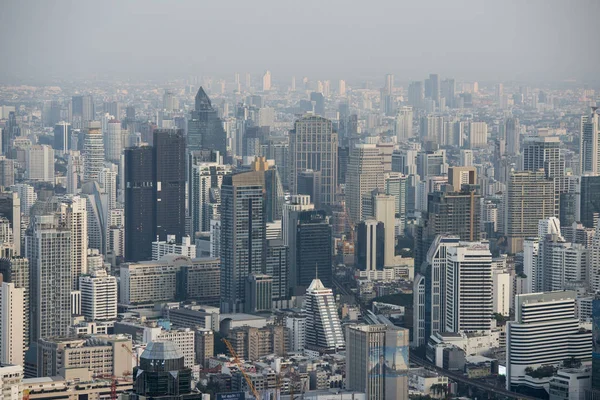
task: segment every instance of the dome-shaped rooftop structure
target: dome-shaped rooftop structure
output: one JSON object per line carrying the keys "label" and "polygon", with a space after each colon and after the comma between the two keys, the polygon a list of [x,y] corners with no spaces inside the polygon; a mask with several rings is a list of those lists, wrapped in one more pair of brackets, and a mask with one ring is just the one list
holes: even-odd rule
{"label": "dome-shaped rooftop structure", "polygon": [[180,350],[174,343],[170,341],[166,341],[160,342],[150,342],[145,349],[140,357],[140,358],[144,359],[153,360],[176,360],[184,357],[183,353]]}

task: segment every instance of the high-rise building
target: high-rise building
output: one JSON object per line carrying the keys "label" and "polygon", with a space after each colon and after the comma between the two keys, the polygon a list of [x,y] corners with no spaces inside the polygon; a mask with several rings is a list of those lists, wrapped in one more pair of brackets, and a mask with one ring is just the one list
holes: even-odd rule
{"label": "high-rise building", "polygon": [[113,276],[108,275],[105,270],[97,270],[92,274],[79,277],[79,288],[81,292],[81,301],[82,315],[91,321],[104,321],[115,320],[117,317],[117,278]]}
{"label": "high-rise building", "polygon": [[315,278],[306,290],[304,309],[307,317],[306,322],[305,347],[308,350],[320,353],[330,353],[345,349],[345,343],[335,301],[332,290],[324,286],[320,279]]}
{"label": "high-rise building", "polygon": [[357,225],[356,231],[355,262],[357,268],[364,271],[368,271],[383,270],[384,264],[385,240],[385,233],[384,224],[373,218],[366,218]]}
{"label": "high-rise building", "polygon": [[151,244],[156,238],[156,204],[154,184],[156,180],[154,155],[153,148],[149,146],[131,148],[125,149],[125,167],[124,171],[126,184],[125,189],[125,259],[133,261],[150,260],[152,252]]}
{"label": "high-rise building", "polygon": [[153,187],[155,191],[156,211],[156,228],[155,235],[161,240],[166,240],[167,235],[175,235],[177,241],[181,241],[185,234],[185,199],[186,175],[185,138],[183,130],[155,130],[153,143],[155,176]]}
{"label": "high-rise building", "polygon": [[321,172],[321,204],[330,205],[334,203],[337,189],[337,167],[338,135],[333,129],[332,121],[316,116],[305,116],[295,122],[294,129],[290,131],[289,140],[290,153],[289,174],[289,187],[292,194],[298,194],[298,176],[302,171],[311,170]]}
{"label": "high-rise building", "polygon": [[247,276],[252,273],[263,272],[265,257],[266,232],[265,211],[265,186],[264,173],[259,171],[252,171],[229,175],[225,175],[221,190],[221,261],[222,265],[221,274],[221,287],[222,307],[225,312],[238,312],[244,309],[245,291],[245,281]]}
{"label": "high-rise building", "polygon": [[82,128],[86,122],[93,120],[95,115],[95,110],[93,98],[91,95],[80,95],[72,97],[71,106],[71,120],[73,121],[78,120],[79,125],[78,128]]}
{"label": "high-rise building", "polygon": [[84,160],[82,155],[80,151],[74,150],[70,150],[66,156],[67,160],[67,193],[72,194],[77,194],[82,185],[84,173]]}
{"label": "high-rise building", "polygon": [[22,254],[21,243],[21,202],[17,192],[0,192],[0,217],[3,217],[7,219],[12,230],[12,235],[13,239],[12,244],[13,255],[18,256]]}
{"label": "high-rise building", "polygon": [[408,102],[412,107],[417,108],[421,108],[423,104],[424,96],[424,87],[422,81],[415,81],[410,83],[408,90]]}
{"label": "high-rise building", "polygon": [[0,364],[0,382],[2,382],[2,386],[0,388],[0,393],[2,396],[3,400],[21,400],[23,397],[23,366],[19,365],[5,364]]}
{"label": "high-rise building", "polygon": [[461,240],[470,241],[478,241],[480,238],[480,227],[481,209],[479,204],[481,196],[476,191],[466,187],[465,189],[458,192],[446,192],[436,191],[428,195],[428,225],[427,223],[428,235],[432,240],[435,235],[444,234],[449,234],[458,235]]}
{"label": "high-rise building", "polygon": [[600,223],[596,227],[594,235],[592,240],[592,244],[590,249],[589,262],[589,269],[590,289],[595,293],[600,291]]}
{"label": "high-rise building", "polygon": [[600,217],[600,198],[597,193],[600,193],[600,175],[596,176],[587,175],[581,177],[579,192],[579,207],[577,208],[578,214],[577,220],[581,222],[586,228],[592,228],[596,226]]}
{"label": "high-rise building", "polygon": [[516,155],[520,153],[520,126],[518,118],[508,118],[504,123],[504,138],[506,145],[506,151],[507,155]]}
{"label": "high-rise building", "polygon": [[84,180],[86,181],[97,180],[99,172],[103,168],[105,160],[104,145],[100,121],[91,121],[85,132],[84,139],[83,153],[84,159]]}
{"label": "high-rise building", "polygon": [[398,230],[402,236],[406,225],[406,204],[408,177],[398,172],[390,172],[385,175],[385,193],[388,195],[394,196],[395,200],[395,211],[397,222],[399,223]]}
{"label": "high-rise building", "polygon": [[395,120],[394,131],[398,142],[405,141],[413,137],[413,108],[409,106],[404,106],[399,109]]}
{"label": "high-rise building", "polygon": [[54,143],[53,147],[55,151],[58,155],[62,155],[67,152],[71,149],[71,126],[68,122],[61,121],[54,126]]}
{"label": "high-rise building", "polygon": [[[527,386],[531,388],[532,372],[542,366],[559,366],[564,360],[573,359],[583,362],[589,362],[592,358],[592,333],[588,330],[580,328],[580,324],[575,312],[575,301],[576,293],[571,291],[559,291],[517,295],[515,301],[515,321],[508,322],[506,341],[507,345],[506,354],[506,386],[508,390],[518,391],[521,386]],[[537,386],[541,389],[542,385]]]}
{"label": "high-rise building", "polygon": [[586,115],[582,116],[581,121],[580,152],[580,158],[581,174],[591,174],[596,175],[600,173],[600,161],[599,150],[600,152],[599,118],[596,107],[593,107],[590,115]]}
{"label": "high-rise building", "polygon": [[471,149],[487,147],[488,129],[487,123],[483,122],[471,122],[469,129],[469,146]]}
{"label": "high-rise building", "polygon": [[439,76],[438,74],[430,74],[428,79],[429,85],[426,85],[426,92],[427,90],[427,86],[429,86],[430,90],[429,96],[425,96],[430,98],[435,101],[436,104],[439,108],[441,91]]}
{"label": "high-rise building", "polygon": [[212,105],[208,96],[202,87],[200,87],[195,98],[195,108],[191,114],[191,118],[188,122],[187,136],[188,142],[188,151],[192,151],[205,149],[218,151],[222,155],[227,154],[227,145],[226,147],[227,136],[221,120],[218,116],[218,112]]}
{"label": "high-rise building", "polygon": [[523,144],[523,171],[536,171],[543,169],[547,178],[555,178],[564,176],[565,172],[565,162],[560,153],[560,138],[555,136],[551,137],[546,136],[544,137],[530,137],[526,138]]}
{"label": "high-rise building", "polygon": [[408,399],[409,339],[408,330],[391,325],[355,325],[348,328],[347,332],[348,338],[346,360],[346,388],[353,391],[365,393],[368,399],[379,400]]}
{"label": "high-rise building", "polygon": [[[427,177],[446,175],[448,168],[446,154],[446,150],[436,150],[434,151],[421,151],[416,154],[416,172],[422,181],[426,180]],[[403,173],[409,174],[407,171]]]}
{"label": "high-rise building", "polygon": [[79,277],[87,272],[88,231],[87,206],[87,199],[77,196],[63,198],[61,206],[61,215],[64,219],[64,226],[71,231],[70,255],[71,263],[71,279],[73,291],[78,289]]}
{"label": "high-rise building", "polygon": [[288,203],[283,203],[282,226],[282,235],[283,243],[286,247],[290,245],[289,240],[291,234],[289,230],[291,213],[295,211],[302,211],[313,210],[315,205],[311,203],[310,196],[306,195],[292,195]]}
{"label": "high-rise building", "polygon": [[293,290],[298,287],[306,288],[317,274],[325,285],[332,285],[333,245],[332,228],[328,217],[324,211],[318,210],[307,210],[305,211],[294,211],[290,213],[287,238],[288,242],[290,262],[289,287]]}
{"label": "high-rise building", "polygon": [[125,146],[124,134],[121,129],[121,122],[116,119],[112,119],[107,122],[106,130],[104,136],[104,144],[105,156],[107,160],[111,161],[116,163],[120,161],[120,158]]}
{"label": "high-rise building", "polygon": [[88,248],[98,249],[103,254],[106,254],[107,220],[109,211],[107,201],[107,197],[102,191],[98,182],[93,181],[82,184],[81,192],[78,196],[85,201],[87,216],[87,244]]}
{"label": "high-rise building", "polygon": [[27,180],[54,183],[55,175],[54,151],[49,145],[35,145],[28,148],[25,153],[25,160],[26,176]]}
{"label": "high-rise building", "polygon": [[72,288],[72,257],[71,244],[72,232],[61,220],[59,213],[51,215],[37,215],[33,217],[25,239],[26,255],[30,262],[31,280],[30,306],[31,312],[31,331],[30,336],[32,344],[41,338],[58,337],[68,336],[71,322],[71,300],[70,295]]}
{"label": "high-rise building", "polygon": [[21,311],[23,315],[23,345],[25,350],[29,347],[30,339],[30,280],[29,259],[22,257],[15,257],[11,258],[0,258],[0,281],[13,284],[16,289],[23,289],[23,308]]}
{"label": "high-rise building", "polygon": [[25,321],[24,317],[25,309],[24,289],[16,287],[14,283],[3,282],[0,278],[0,364],[24,365],[25,331],[24,332]]}
{"label": "high-rise building", "polygon": [[492,303],[492,259],[488,242],[461,242],[458,246],[448,247],[446,252],[445,305],[445,331],[449,332],[470,331],[489,331],[491,327]]}
{"label": "high-rise building", "polygon": [[262,80],[262,89],[264,92],[272,90],[271,89],[271,73],[268,69],[263,75]]}
{"label": "high-rise building", "polygon": [[383,160],[379,150],[375,144],[357,144],[350,152],[348,167],[348,173],[346,187],[346,201],[350,219],[356,223],[361,220],[362,214],[362,196],[371,192],[376,189],[384,193],[384,169]]}
{"label": "high-rise building", "polygon": [[536,171],[513,172],[510,177],[505,198],[505,222],[504,227],[508,242],[508,251],[514,254],[523,250],[523,240],[528,237],[533,237],[537,236],[538,221],[552,217],[557,216],[554,185],[553,181],[546,178],[543,170]]}
{"label": "high-rise building", "polygon": [[14,185],[15,175],[15,160],[10,159],[4,156],[0,156],[0,188],[6,188]]}
{"label": "high-rise building", "polygon": [[445,124],[444,117],[440,115],[427,115],[420,118],[420,136],[425,140],[430,140],[436,142],[434,143],[442,144],[446,143],[446,139]]}
{"label": "high-rise building", "polygon": [[566,242],[564,238],[559,234],[546,235],[539,243],[539,247],[536,268],[536,276],[537,280],[541,281],[541,291],[554,291],[563,290],[570,281],[583,281],[587,280],[588,250],[583,245]]}

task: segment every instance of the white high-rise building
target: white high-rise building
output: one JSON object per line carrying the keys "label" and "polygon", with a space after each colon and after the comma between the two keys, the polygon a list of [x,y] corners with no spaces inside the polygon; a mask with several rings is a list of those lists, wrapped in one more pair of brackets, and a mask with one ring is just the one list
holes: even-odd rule
{"label": "white high-rise building", "polygon": [[304,311],[306,315],[306,330],[305,341],[306,349],[316,352],[328,352],[341,350],[345,348],[345,344],[343,332],[337,311],[336,303],[331,289],[325,287],[317,277],[307,289],[304,302]]}
{"label": "white high-rise building", "polygon": [[510,273],[504,268],[495,268],[492,272],[493,303],[493,313],[501,314],[508,317],[510,313],[511,298],[512,294],[511,277]]}
{"label": "white high-rise building", "polygon": [[78,288],[79,276],[87,273],[88,232],[87,203],[86,199],[79,196],[74,196],[65,198],[61,207],[61,212],[65,219],[66,227],[71,230],[71,264],[73,289]]}
{"label": "white high-rise building", "polygon": [[25,215],[30,215],[30,210],[33,205],[37,200],[37,194],[32,186],[24,183],[19,183],[11,186],[11,190],[17,193],[20,200],[21,208],[21,212]]}
{"label": "white high-rise building", "polygon": [[488,128],[487,123],[483,122],[471,122],[469,132],[469,145],[471,149],[478,148],[482,148],[487,146],[487,142]]}
{"label": "white high-rise building", "polygon": [[289,246],[289,236],[290,236],[288,231],[290,223],[290,217],[292,212],[299,211],[305,211],[314,209],[314,205],[310,201],[310,195],[292,195],[288,203],[283,203],[282,224],[282,233],[283,243],[285,246]]}
{"label": "white high-rise building", "polygon": [[231,173],[231,166],[214,162],[212,163],[202,163],[191,166],[191,172],[189,188],[189,211],[192,221],[192,232],[208,232],[210,228],[211,210],[210,192],[211,188],[221,188],[223,177]]}
{"label": "white high-rise building", "polygon": [[54,177],[55,173],[54,164],[54,151],[49,145],[34,145],[27,149],[25,154],[26,174],[27,179],[34,181],[40,181],[54,183]]}
{"label": "white high-rise building", "polygon": [[[24,331],[24,315],[25,309],[23,288],[16,288],[14,283],[0,282],[0,364],[5,364],[24,365],[24,346],[25,342]],[[2,383],[0,379],[0,387]]]}
{"label": "white high-rise building", "polygon": [[473,166],[474,160],[473,151],[470,149],[461,149],[460,152],[460,166],[469,167]]}
{"label": "white high-rise building", "polygon": [[97,180],[100,172],[104,166],[105,159],[103,139],[100,122],[96,121],[90,121],[84,137],[84,180],[86,181]]}
{"label": "white high-rise building", "polygon": [[82,314],[88,321],[104,321],[115,320],[117,317],[117,277],[107,275],[106,270],[101,269],[94,272],[94,275],[87,275],[79,277],[79,285],[81,293],[81,308]]}
{"label": "white high-rise building", "polygon": [[492,260],[488,242],[461,242],[457,247],[447,247],[445,294],[445,323],[447,332],[472,331],[489,331],[491,327],[491,318],[493,305],[492,294]]}
{"label": "white high-rise building", "polygon": [[541,366],[553,365],[557,366],[565,360],[572,358],[584,362],[591,362],[592,350],[592,332],[588,330],[580,330],[580,324],[575,312],[575,304],[576,292],[568,291],[559,291],[517,295],[515,302],[515,320],[507,323],[507,336],[506,367],[507,371],[506,388],[510,390],[515,389],[521,384],[530,384],[532,379],[526,377],[529,369],[536,369]]}
{"label": "white high-rise building", "polygon": [[301,314],[287,315],[285,321],[286,326],[290,331],[290,350],[293,352],[302,352],[305,347],[306,321],[306,315]]}
{"label": "white high-rise building", "polygon": [[270,91],[271,89],[271,73],[268,69],[264,74],[262,80],[262,90],[265,91]]}
{"label": "white high-rise building", "polygon": [[124,149],[124,136],[122,132],[121,126],[121,122],[116,119],[110,119],[107,124],[104,136],[104,147],[105,155],[106,159],[112,162],[118,163],[121,155]]}
{"label": "white high-rise building", "polygon": [[395,126],[394,124],[396,138],[398,143],[405,141],[413,137],[413,110],[411,106],[404,106],[399,109],[395,119]]}
{"label": "white high-rise building", "polygon": [[362,216],[362,196],[371,192],[375,189],[379,189],[383,194],[384,190],[384,169],[383,160],[379,150],[375,144],[357,144],[351,151],[349,157],[346,184],[346,202],[350,219],[355,223],[359,222]]}
{"label": "white high-rise building", "polygon": [[346,94],[346,84],[345,80],[339,80],[338,85],[338,90],[339,96],[345,96]]}
{"label": "white high-rise building", "polygon": [[384,223],[384,266],[393,266],[395,257],[395,210],[396,200],[394,196],[380,194],[374,197],[374,216],[376,220]]}
{"label": "white high-rise building", "polygon": [[99,173],[98,181],[102,190],[106,194],[107,200],[107,209],[110,210],[117,208],[117,166],[110,163],[111,167],[106,167],[101,169]]}
{"label": "white high-rise building", "polygon": [[84,168],[84,162],[83,157],[79,151],[72,150],[68,152],[67,159],[67,193],[72,194],[77,194],[81,186],[83,180]]}
{"label": "white high-rise building", "polygon": [[580,154],[581,174],[591,174],[595,175],[600,173],[600,158],[599,154],[600,148],[599,121],[599,116],[594,106],[590,115],[586,115],[582,116],[581,121]]}
{"label": "white high-rise building", "polygon": [[553,291],[564,290],[568,282],[584,281],[587,277],[588,250],[582,244],[574,244],[566,242],[562,236],[555,234],[548,234],[544,239],[539,241],[539,247],[537,269],[538,282],[541,277],[541,291]]}

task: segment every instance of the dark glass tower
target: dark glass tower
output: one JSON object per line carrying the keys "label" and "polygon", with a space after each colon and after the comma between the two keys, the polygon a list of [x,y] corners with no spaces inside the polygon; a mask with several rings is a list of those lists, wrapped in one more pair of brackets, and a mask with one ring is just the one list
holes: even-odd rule
{"label": "dark glass tower", "polygon": [[188,151],[206,149],[219,151],[221,155],[226,155],[226,133],[223,127],[222,122],[218,116],[217,111],[213,108],[210,99],[201,86],[195,98],[195,108],[188,123]]}
{"label": "dark glass tower", "polygon": [[595,221],[600,215],[600,196],[598,195],[600,192],[600,176],[581,176],[580,203],[580,221],[586,228],[593,228]]}
{"label": "dark glass tower", "polygon": [[160,240],[166,240],[167,235],[176,235],[176,239],[179,243],[185,234],[185,170],[186,166],[185,149],[185,139],[183,130],[155,130],[153,142],[154,156],[154,163],[156,182],[154,186],[156,201],[156,234]]}
{"label": "dark glass tower", "polygon": [[265,175],[263,171],[252,171],[224,176],[221,191],[221,284],[222,310],[227,313],[244,311],[246,277],[252,273],[262,273],[265,262],[266,232],[265,213]]}
{"label": "dark glass tower", "polygon": [[290,217],[290,285],[292,289],[300,287],[301,291],[308,287],[313,280],[318,268],[318,277],[326,287],[332,287],[332,228],[325,212],[321,210],[293,211]]}
{"label": "dark glass tower", "polygon": [[156,210],[157,204],[153,185],[156,180],[154,165],[155,165],[153,148],[149,146],[130,148],[125,149],[125,256],[128,261],[150,260],[152,253],[152,242],[156,240],[155,230],[156,226]]}
{"label": "dark glass tower", "polygon": [[191,369],[184,367],[184,357],[180,350],[173,342],[166,341],[164,342],[150,342],[140,357],[139,367],[135,368],[133,391],[131,394],[126,394],[126,398],[133,400],[142,399],[187,400],[202,399],[202,394],[191,389],[192,374]]}

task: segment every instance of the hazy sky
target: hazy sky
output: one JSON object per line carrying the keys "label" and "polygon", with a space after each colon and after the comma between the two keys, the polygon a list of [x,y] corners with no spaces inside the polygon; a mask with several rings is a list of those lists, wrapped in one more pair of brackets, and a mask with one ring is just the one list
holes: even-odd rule
{"label": "hazy sky", "polygon": [[50,82],[55,78],[88,77],[98,74],[104,77],[167,79],[192,75],[214,75],[229,77],[235,72],[259,74],[267,69],[271,70],[275,81],[294,75],[322,79],[355,79],[380,77],[389,72],[394,73],[398,81],[421,79],[432,72],[461,79],[494,80],[558,80],[567,79],[594,80],[600,64],[597,18],[600,13],[600,0],[506,0],[480,1],[428,0],[403,1],[395,0],[256,0],[238,1],[216,0],[127,0],[117,1],[3,0],[0,15],[0,81],[9,81],[14,79]]}

